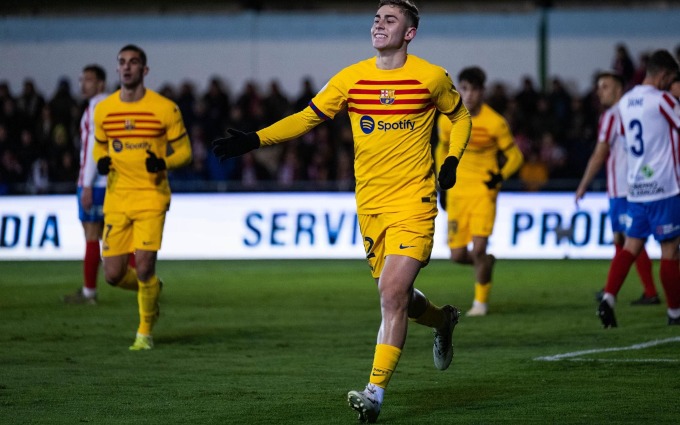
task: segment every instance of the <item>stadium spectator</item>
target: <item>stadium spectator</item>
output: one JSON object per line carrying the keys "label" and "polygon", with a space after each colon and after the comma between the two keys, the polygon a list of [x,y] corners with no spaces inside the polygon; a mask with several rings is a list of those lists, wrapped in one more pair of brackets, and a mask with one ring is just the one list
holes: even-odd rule
{"label": "stadium spectator", "polygon": [[17,109],[23,113],[28,125],[28,123],[34,123],[40,118],[45,101],[44,97],[39,93],[37,91],[33,80],[29,78],[24,80],[22,93],[17,99]]}
{"label": "stadium spectator", "polygon": [[[447,369],[453,356],[452,333],[460,312],[453,306],[436,307],[413,286],[420,269],[427,264],[433,244],[434,222],[437,212],[435,179],[431,171],[433,166],[430,145],[435,109],[425,105],[432,105],[448,116],[453,123],[450,151],[439,172],[439,183],[445,190],[455,185],[457,165],[469,138],[470,117],[445,70],[407,53],[407,46],[416,35],[419,17],[417,8],[408,0],[381,0],[371,28],[372,45],[377,51],[377,56],[347,67],[334,76],[304,109],[256,132],[246,132],[230,129],[228,138],[214,140],[214,153],[221,158],[239,156],[258,148],[298,138],[347,107],[354,131],[355,151],[356,196],[360,227],[365,243],[367,258],[378,287],[382,317],[369,383],[363,391],[350,391],[347,399],[363,422],[375,422],[380,412],[385,389],[398,363],[405,340],[409,318],[436,330],[433,352],[436,368]],[[405,120],[414,124],[412,130],[379,131],[371,116],[379,117],[386,124],[397,126]],[[395,90],[375,86],[372,81],[400,81]],[[405,97],[402,89],[421,94],[411,99],[420,103],[402,103]]]}
{"label": "stadium spectator", "polygon": [[[598,92],[600,104],[607,108],[601,115],[596,146],[590,157],[585,171],[575,194],[575,202],[578,208],[579,201],[583,199],[592,181],[606,163],[607,191],[609,202],[609,215],[613,236],[613,241],[616,253],[623,249],[625,237],[625,226],[627,214],[627,197],[628,190],[625,140],[620,133],[620,120],[618,110],[618,102],[623,95],[623,81],[621,77],[613,72],[601,72],[598,79]],[[633,301],[632,305],[647,305],[660,303],[652,275],[652,263],[643,245],[635,261],[637,271],[644,289],[642,296],[637,300]]]}
{"label": "stadium spectator", "polygon": [[628,91],[632,86],[632,79],[636,69],[631,56],[626,45],[622,43],[620,43],[615,46],[615,54],[612,63],[612,70],[622,77],[624,84],[624,92]]}
{"label": "stadium spectator", "polygon": [[501,115],[505,115],[508,108],[509,96],[508,96],[506,87],[503,83],[497,82],[492,85],[488,95],[486,99],[486,103],[493,109]]}
{"label": "stadium spectator", "polygon": [[78,104],[72,94],[69,80],[65,78],[61,78],[58,83],[57,89],[54,95],[49,102],[50,109],[52,114],[53,125],[56,127],[61,125],[66,133],[65,137],[70,145],[73,146],[72,139],[77,133],[77,118],[79,115],[79,109]]}
{"label": "stadium spectator", "polygon": [[[514,142],[508,123],[484,101],[486,74],[481,68],[475,66],[462,69],[458,76],[458,88],[465,106],[469,111],[472,118],[472,130],[465,157],[459,166],[457,184],[446,193],[446,210],[448,218],[448,245],[450,249],[450,259],[455,263],[474,266],[475,285],[474,298],[471,309],[466,312],[466,316],[485,316],[488,312],[488,303],[492,282],[492,275],[495,257],[487,252],[488,240],[493,231],[496,214],[496,201],[502,183],[516,173],[522,165],[523,155]],[[451,122],[446,115],[440,115],[438,122],[438,133],[439,137],[437,151],[438,163],[442,163],[449,150],[449,141],[451,134]],[[504,157],[504,165],[500,168],[498,154]],[[472,242],[472,250],[467,248]]]}
{"label": "stadium spectator", "polygon": [[548,166],[545,162],[541,160],[540,155],[537,149],[531,148],[525,156],[526,159],[519,171],[519,179],[524,190],[530,192],[536,192],[541,190],[547,183],[549,179],[549,171]]}
{"label": "stadium spectator", "polygon": [[83,229],[85,241],[85,251],[83,261],[83,285],[72,294],[65,295],[62,300],[68,304],[76,304],[97,305],[97,277],[101,259],[100,248],[104,225],[103,208],[106,186],[106,176],[99,174],[94,159],[93,153],[95,142],[94,131],[95,127],[94,118],[94,111],[97,104],[107,97],[106,91],[106,73],[100,65],[92,64],[83,68],[80,78],[80,84],[81,94],[86,103],[85,109],[80,120],[80,162],[76,193],[78,205],[78,215]]}
{"label": "stadium spectator", "polygon": [[650,56],[645,79],[641,85],[636,86],[624,95],[618,103],[619,111],[627,147],[628,183],[628,219],[624,246],[615,256],[610,266],[603,298],[596,311],[605,329],[618,326],[614,312],[617,295],[635,259],[640,253],[651,233],[661,246],[660,279],[666,296],[668,320],[668,325],[680,325],[680,269],[678,260],[680,239],[680,187],[677,178],[680,171],[676,158],[678,148],[677,131],[680,127],[680,103],[666,91],[679,71],[678,64],[667,50],[657,50]]}
{"label": "stadium spectator", "polygon": [[202,99],[206,109],[204,123],[204,130],[205,140],[212,140],[223,135],[227,127],[228,121],[230,114],[230,97],[221,79],[215,76],[211,78],[207,90]]}
{"label": "stadium spectator", "polygon": [[[144,78],[149,71],[146,54],[136,45],[126,45],[119,52],[117,70],[122,88],[98,103],[95,112],[95,143],[94,154],[99,174],[109,175],[104,203],[105,231],[103,237],[104,274],[107,282],[113,286],[137,291],[140,322],[134,342],[129,348],[134,351],[153,349],[152,330],[160,314],[158,301],[162,284],[156,273],[157,252],[160,250],[165,219],[171,196],[166,171],[188,165],[191,161],[191,146],[178,105],[144,86]],[[128,257],[132,251],[135,255],[137,269],[130,266]],[[140,118],[149,121],[144,125],[137,125]],[[155,131],[150,135],[149,126]]]}

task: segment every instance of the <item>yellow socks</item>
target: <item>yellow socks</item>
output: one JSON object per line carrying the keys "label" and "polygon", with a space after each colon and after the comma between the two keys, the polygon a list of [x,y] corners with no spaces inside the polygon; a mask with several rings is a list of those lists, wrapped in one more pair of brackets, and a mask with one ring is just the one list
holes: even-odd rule
{"label": "yellow socks", "polygon": [[136,269],[128,266],[126,273],[121,281],[116,284],[116,286],[122,289],[137,291],[139,287],[137,278]]}
{"label": "yellow socks", "polygon": [[475,285],[475,292],[474,301],[483,304],[487,304],[492,284],[491,282],[484,284],[477,282]]}
{"label": "yellow socks", "polygon": [[376,346],[372,371],[370,377],[369,382],[374,385],[384,389],[386,388],[396,367],[400,357],[402,350],[396,347],[384,344],[377,344]]}
{"label": "yellow socks", "polygon": [[140,323],[137,333],[148,336],[152,334],[152,329],[159,315],[159,309],[158,300],[160,293],[160,283],[158,278],[154,275],[148,282],[139,281],[138,300]]}
{"label": "yellow socks", "polygon": [[425,310],[419,317],[411,318],[414,322],[431,328],[437,328],[441,327],[446,319],[446,317],[442,309],[433,304],[429,300],[425,299],[427,304]]}

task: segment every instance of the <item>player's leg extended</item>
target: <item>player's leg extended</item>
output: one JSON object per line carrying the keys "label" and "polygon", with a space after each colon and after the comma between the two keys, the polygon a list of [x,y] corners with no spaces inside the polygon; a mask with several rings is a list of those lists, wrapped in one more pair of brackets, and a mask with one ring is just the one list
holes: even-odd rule
{"label": "player's leg extended", "polygon": [[617,327],[617,323],[614,312],[616,297],[627,275],[635,260],[635,258],[644,244],[644,240],[632,237],[628,237],[625,242],[624,248],[617,253],[611,263],[602,299],[598,307],[597,314],[603,324],[604,328]]}
{"label": "player's leg extended", "polygon": [[161,287],[160,281],[155,273],[155,265],[157,257],[157,252],[153,251],[149,251],[137,250],[136,254],[137,264],[139,290],[138,291],[138,302],[140,321],[137,333],[146,336],[151,336],[153,327],[156,322],[160,312],[158,303]]}
{"label": "player's leg extended", "polygon": [[165,211],[147,211],[134,214],[134,244],[139,288],[138,292],[139,324],[135,341],[129,349],[134,350],[144,350],[153,348],[152,331],[160,313],[159,300],[162,283],[156,275],[156,268],[157,252],[161,246],[165,215]]}

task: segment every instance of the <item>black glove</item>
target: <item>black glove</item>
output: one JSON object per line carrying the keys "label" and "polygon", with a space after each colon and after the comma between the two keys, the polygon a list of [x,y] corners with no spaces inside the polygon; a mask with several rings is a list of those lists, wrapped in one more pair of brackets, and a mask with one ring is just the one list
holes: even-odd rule
{"label": "black glove", "polygon": [[244,154],[260,147],[260,140],[258,135],[254,132],[250,132],[246,133],[235,129],[227,129],[229,136],[225,138],[221,138],[217,139],[212,142],[212,150],[215,156],[219,158],[220,162],[226,159],[236,157]]}
{"label": "black glove", "polygon": [[166,170],[167,167],[164,159],[158,157],[150,150],[145,150],[148,155],[146,162],[146,168],[149,173],[156,173],[161,171]]}
{"label": "black glove", "polygon": [[459,161],[456,157],[451,156],[447,157],[441,167],[438,178],[439,185],[441,189],[446,190],[451,188],[455,185],[456,181],[456,172]]}
{"label": "black glove", "polygon": [[99,174],[102,175],[107,175],[110,171],[111,162],[111,158],[108,156],[103,156],[98,160],[97,165],[97,169]]}
{"label": "black glove", "polygon": [[489,180],[484,182],[484,183],[488,188],[492,190],[497,188],[499,184],[503,181],[503,176],[499,173],[493,173],[492,171],[488,171],[489,176],[490,174],[490,178]]}

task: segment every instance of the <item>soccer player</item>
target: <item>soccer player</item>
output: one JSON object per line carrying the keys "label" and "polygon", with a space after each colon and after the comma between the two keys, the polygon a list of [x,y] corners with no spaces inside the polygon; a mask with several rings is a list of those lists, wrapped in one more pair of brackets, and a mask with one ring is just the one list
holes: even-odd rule
{"label": "soccer player", "polygon": [[[616,254],[624,247],[628,188],[626,163],[627,159],[625,141],[620,131],[620,119],[617,105],[623,94],[623,80],[620,75],[610,71],[600,72],[597,78],[597,94],[600,104],[607,108],[600,117],[598,127],[598,142],[589,160],[583,176],[575,194],[576,205],[582,199],[595,176],[606,162],[607,190],[610,205],[609,214]],[[637,271],[644,289],[643,293],[639,299],[633,301],[631,305],[646,305],[661,304],[654,283],[652,271],[652,263],[643,245],[641,250],[635,261]],[[603,294],[598,294],[599,299]]]}
{"label": "soccer player", "polygon": [[[488,239],[492,234],[495,220],[497,196],[502,182],[518,171],[523,162],[523,155],[515,143],[506,120],[484,102],[486,74],[481,68],[475,66],[463,69],[458,76],[458,90],[472,118],[472,130],[465,157],[458,169],[458,184],[446,192],[445,203],[448,216],[448,243],[450,250],[450,257],[453,262],[473,266],[476,281],[472,308],[466,312],[466,316],[485,316],[488,312],[488,301],[492,283],[492,272],[496,257],[487,253]],[[438,134],[437,161],[441,163],[449,148],[451,131],[451,121],[441,115],[438,121]],[[500,168],[498,158],[499,153],[505,157],[504,165]],[[472,241],[472,250],[467,248]]]}
{"label": "soccer player", "polygon": [[228,129],[229,137],[213,141],[213,152],[221,159],[238,156],[255,149],[297,138],[347,108],[351,123],[354,141],[357,210],[368,263],[378,288],[382,316],[369,381],[364,390],[348,392],[348,403],[358,412],[360,421],[375,422],[380,412],[385,391],[398,363],[406,337],[409,319],[435,330],[433,354],[435,366],[442,370],[447,369],[453,356],[452,334],[459,317],[459,310],[449,305],[439,308],[413,286],[419,270],[428,263],[433,244],[434,222],[437,212],[437,200],[430,141],[436,108],[453,122],[450,151],[439,174],[439,184],[447,189],[455,184],[457,166],[467,144],[470,128],[469,114],[445,69],[407,53],[407,47],[416,35],[419,21],[419,11],[410,0],[380,0],[370,32],[373,46],[377,55],[344,68],[329,80],[304,109],[256,132],[245,133],[234,129]]}
{"label": "soccer player", "polygon": [[105,194],[106,176],[99,174],[93,157],[94,137],[94,114],[95,106],[108,95],[105,93],[106,79],[106,74],[103,68],[98,65],[88,65],[82,71],[80,79],[81,94],[87,102],[87,106],[81,118],[80,125],[80,168],[77,186],[77,193],[79,212],[79,218],[83,226],[86,243],[83,270],[83,287],[78,289],[75,293],[64,296],[63,301],[69,304],[80,304],[97,305],[97,292],[96,288],[100,257],[100,241],[102,237],[103,223],[103,206]]}
{"label": "soccer player", "polygon": [[[103,240],[104,273],[107,284],[137,291],[140,321],[135,340],[129,350],[147,350],[153,348],[152,329],[159,315],[158,301],[162,283],[156,275],[157,253],[160,249],[166,212],[169,208],[171,195],[167,171],[189,164],[192,156],[190,143],[179,108],[173,102],[144,86],[144,78],[149,71],[145,52],[136,45],[127,45],[118,52],[118,71],[121,88],[99,103],[95,111],[95,137],[97,142],[94,153],[99,172],[108,176],[104,210],[105,218]],[[135,252],[137,269],[128,266],[129,252]]]}
{"label": "soccer player", "polygon": [[634,260],[642,250],[646,239],[652,234],[661,246],[660,279],[666,296],[668,320],[668,325],[680,325],[680,269],[678,260],[680,239],[680,167],[677,160],[679,146],[677,131],[680,127],[680,103],[667,91],[678,70],[678,64],[667,50],[657,50],[650,56],[644,81],[625,94],[618,103],[621,120],[621,130],[625,136],[628,172],[628,221],[623,249],[617,252],[610,266],[603,298],[596,310],[604,328],[617,327],[614,309],[617,295]]}

